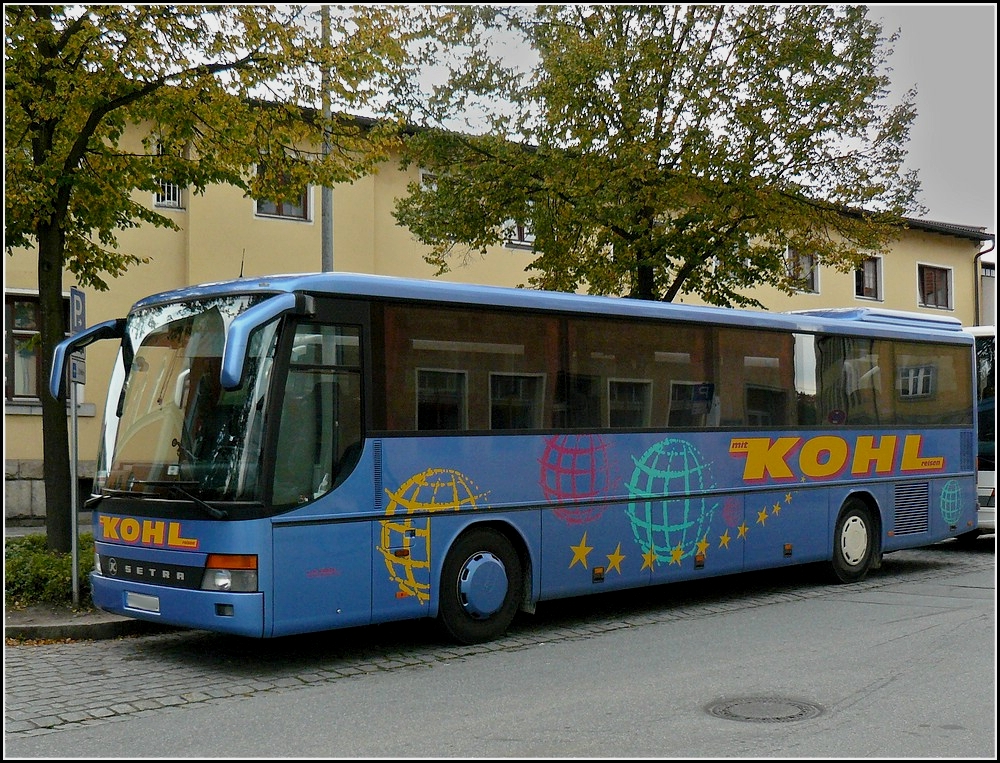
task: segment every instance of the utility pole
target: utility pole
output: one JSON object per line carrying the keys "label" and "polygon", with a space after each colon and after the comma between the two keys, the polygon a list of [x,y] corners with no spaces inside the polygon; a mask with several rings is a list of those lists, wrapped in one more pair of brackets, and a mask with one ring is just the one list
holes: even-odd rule
{"label": "utility pole", "polygon": [[[332,188],[323,184],[321,191],[321,268],[323,272],[333,272],[333,231]],[[328,66],[324,62],[321,73],[322,105],[324,122],[328,124],[331,117],[329,75]],[[329,46],[330,28],[329,5],[321,5],[321,31],[324,47]],[[330,143],[328,130],[324,129],[323,148],[324,161],[330,153]]]}

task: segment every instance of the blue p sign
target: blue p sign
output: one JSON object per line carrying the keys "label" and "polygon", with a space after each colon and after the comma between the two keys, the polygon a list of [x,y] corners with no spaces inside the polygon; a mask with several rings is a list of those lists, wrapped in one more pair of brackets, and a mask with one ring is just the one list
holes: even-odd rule
{"label": "blue p sign", "polygon": [[84,293],[75,287],[71,287],[70,292],[70,334],[73,335],[78,333],[86,327],[85,306],[85,297]]}

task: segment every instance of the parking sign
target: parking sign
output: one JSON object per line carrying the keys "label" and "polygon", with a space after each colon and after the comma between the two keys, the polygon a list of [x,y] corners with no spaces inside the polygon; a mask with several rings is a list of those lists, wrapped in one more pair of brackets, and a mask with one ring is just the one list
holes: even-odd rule
{"label": "parking sign", "polygon": [[[84,293],[75,287],[70,288],[70,321],[69,332],[73,336],[86,328],[86,302]],[[85,383],[86,375],[84,350],[79,350],[70,356],[70,381],[74,383]]]}

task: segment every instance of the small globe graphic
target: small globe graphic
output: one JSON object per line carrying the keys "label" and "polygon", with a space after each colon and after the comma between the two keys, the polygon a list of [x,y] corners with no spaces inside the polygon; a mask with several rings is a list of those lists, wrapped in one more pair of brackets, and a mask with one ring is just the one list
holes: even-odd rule
{"label": "small globe graphic", "polygon": [[658,561],[669,560],[673,549],[680,547],[685,558],[695,551],[695,544],[707,536],[716,506],[701,496],[683,497],[713,487],[710,464],[704,462],[699,451],[687,441],[668,438],[651,447],[638,459],[628,485],[631,500],[627,509],[635,539],[644,553],[653,552]]}
{"label": "small globe graphic", "polygon": [[557,505],[553,513],[568,524],[580,524],[590,522],[599,518],[605,509],[605,505],[591,505],[577,506],[564,504],[607,496],[611,487],[611,471],[607,445],[600,436],[583,434],[557,435],[547,439],[546,446],[540,461],[540,485],[547,502]]}
{"label": "small globe graphic", "polygon": [[402,594],[417,597],[421,603],[428,602],[430,593],[430,518],[425,514],[476,508],[477,501],[483,498],[483,494],[478,494],[475,485],[464,475],[454,470],[434,468],[413,476],[396,491],[385,490],[391,499],[385,513],[396,518],[381,521],[381,537],[378,549],[383,556],[391,580],[397,583]]}
{"label": "small globe graphic", "polygon": [[956,523],[960,517],[962,509],[961,502],[961,485],[955,480],[949,480],[942,489],[940,503],[940,509],[942,518],[950,524]]}

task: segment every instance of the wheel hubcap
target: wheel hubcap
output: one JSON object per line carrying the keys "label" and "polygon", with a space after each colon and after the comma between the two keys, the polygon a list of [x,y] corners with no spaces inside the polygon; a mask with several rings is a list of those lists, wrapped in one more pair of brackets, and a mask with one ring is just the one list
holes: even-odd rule
{"label": "wheel hubcap", "polygon": [[508,580],[505,568],[501,560],[491,553],[481,552],[471,557],[463,566],[459,576],[459,593],[462,604],[467,614],[475,619],[484,619],[497,612],[501,607],[506,596],[508,588]]}
{"label": "wheel hubcap", "polygon": [[867,529],[864,522],[860,517],[852,516],[845,522],[841,536],[841,548],[844,561],[851,566],[860,564],[863,560],[867,551],[868,541]]}

